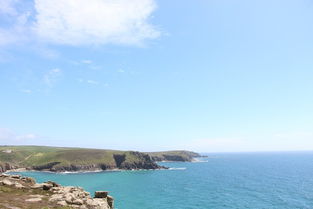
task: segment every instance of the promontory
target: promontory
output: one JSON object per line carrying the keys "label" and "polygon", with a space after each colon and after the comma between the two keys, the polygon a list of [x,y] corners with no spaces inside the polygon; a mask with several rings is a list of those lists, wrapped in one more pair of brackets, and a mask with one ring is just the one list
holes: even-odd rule
{"label": "promontory", "polygon": [[154,169],[165,169],[167,168],[156,163],[158,161],[191,161],[195,158],[201,156],[198,154],[193,152],[185,151],[150,152],[125,151],[115,150],[96,149],[57,147],[37,146],[0,146],[0,172],[5,172],[14,169],[21,169],[56,172],[75,171],[93,171],[112,170],[116,169],[123,170]]}

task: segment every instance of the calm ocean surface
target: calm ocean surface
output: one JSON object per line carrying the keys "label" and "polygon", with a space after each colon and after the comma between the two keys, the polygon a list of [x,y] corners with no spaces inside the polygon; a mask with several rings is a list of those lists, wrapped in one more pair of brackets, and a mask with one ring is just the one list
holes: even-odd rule
{"label": "calm ocean surface", "polygon": [[207,161],[196,163],[161,163],[175,169],[169,170],[145,171],[132,171],[112,172],[69,174],[58,174],[35,172],[24,172],[23,175],[34,177],[39,182],[50,180],[55,181],[64,185],[75,185],[80,186],[93,194],[95,190],[108,190],[115,199],[115,205],[117,209],[229,209],[227,208],[240,209],[244,208],[253,209],[280,209],[313,208],[313,152],[287,152],[283,153],[255,153],[233,154],[209,154],[208,158],[200,159]]}

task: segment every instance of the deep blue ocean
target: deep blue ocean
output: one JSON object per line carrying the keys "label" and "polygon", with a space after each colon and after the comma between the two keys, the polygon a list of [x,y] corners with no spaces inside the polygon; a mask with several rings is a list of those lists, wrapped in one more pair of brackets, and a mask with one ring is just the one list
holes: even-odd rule
{"label": "deep blue ocean", "polygon": [[190,163],[161,163],[174,169],[168,170],[142,171],[105,172],[97,173],[59,174],[36,172],[22,172],[23,175],[34,177],[39,182],[50,180],[66,185],[74,185],[81,186],[92,194],[97,190],[108,190],[115,199],[115,208],[120,209],[232,209],[296,209],[313,208],[313,152],[283,152],[279,153],[258,153],[208,154],[208,158],[202,158],[204,162]]}

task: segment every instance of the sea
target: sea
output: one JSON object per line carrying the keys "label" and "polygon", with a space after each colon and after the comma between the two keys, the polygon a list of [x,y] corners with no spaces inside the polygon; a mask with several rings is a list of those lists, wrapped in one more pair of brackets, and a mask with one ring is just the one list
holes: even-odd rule
{"label": "sea", "polygon": [[266,152],[262,153],[208,153],[206,158],[199,158],[197,162],[166,162],[160,164],[170,167],[170,170],[150,170],[83,173],[63,173],[31,172],[22,172],[21,175],[33,177],[39,182],[51,180],[64,185],[73,185],[82,187],[92,194],[96,191],[101,190],[107,191],[115,198],[115,209],[245,209],[313,209],[313,152]]}

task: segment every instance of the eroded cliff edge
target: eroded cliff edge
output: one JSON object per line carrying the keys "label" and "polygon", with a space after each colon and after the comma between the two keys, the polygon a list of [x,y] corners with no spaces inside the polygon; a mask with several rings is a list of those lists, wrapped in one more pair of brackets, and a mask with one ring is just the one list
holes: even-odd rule
{"label": "eroded cliff edge", "polygon": [[40,184],[36,183],[34,179],[29,177],[24,177],[17,175],[0,174],[0,208],[8,208],[23,209],[29,208],[36,209],[47,208],[71,209],[69,208],[92,209],[113,209],[114,205],[113,197],[109,196],[107,192],[101,191],[96,192],[95,198],[92,198],[89,193],[78,187],[63,186],[51,181]]}
{"label": "eroded cliff edge", "polygon": [[153,161],[158,162],[166,161],[183,162],[191,162],[195,160],[196,158],[205,157],[207,156],[203,156],[198,153],[190,151],[180,150],[175,150],[177,151],[173,151],[155,152],[150,152],[146,154],[149,154]]}
{"label": "eroded cliff edge", "polygon": [[80,171],[95,171],[120,169],[121,170],[154,169],[165,169],[165,167],[159,165],[152,159],[150,155],[141,152],[131,151],[106,150],[96,149],[70,148],[48,147],[26,146],[2,146],[0,149],[0,172],[5,172],[14,169],[21,168],[32,170],[58,172],[73,171],[71,172]]}
{"label": "eroded cliff edge", "polygon": [[153,152],[142,153],[144,152],[130,151],[109,150],[97,149],[73,148],[55,147],[30,146],[0,146],[0,172],[5,172],[13,169],[22,168],[29,170],[60,172],[64,172],[69,171],[73,172],[88,171],[94,171],[113,170],[117,169],[122,170],[157,169],[165,169],[167,168],[156,163],[160,161],[174,161],[189,162],[194,161],[195,158],[202,157],[197,153],[183,150],[177,151]]}

